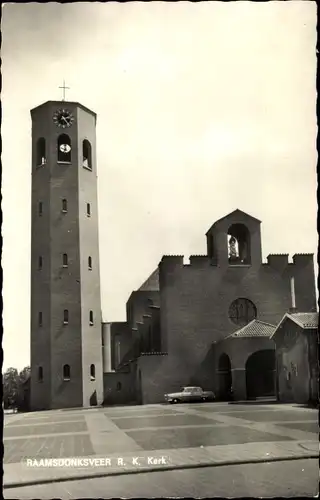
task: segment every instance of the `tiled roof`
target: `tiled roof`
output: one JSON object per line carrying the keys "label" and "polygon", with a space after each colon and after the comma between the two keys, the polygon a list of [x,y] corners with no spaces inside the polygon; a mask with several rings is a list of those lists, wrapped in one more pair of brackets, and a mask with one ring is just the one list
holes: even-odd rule
{"label": "tiled roof", "polygon": [[139,291],[158,291],[159,289],[159,270],[160,269],[156,268],[146,281],[143,283],[139,289]]}
{"label": "tiled roof", "polygon": [[263,322],[259,320],[253,320],[247,325],[228,336],[227,338],[244,338],[265,337],[270,338],[273,334],[276,328],[276,326]]}
{"label": "tiled roof", "polygon": [[294,313],[288,314],[289,319],[290,318],[303,328],[317,328],[318,326],[319,319],[318,314],[317,312],[313,312],[311,313]]}

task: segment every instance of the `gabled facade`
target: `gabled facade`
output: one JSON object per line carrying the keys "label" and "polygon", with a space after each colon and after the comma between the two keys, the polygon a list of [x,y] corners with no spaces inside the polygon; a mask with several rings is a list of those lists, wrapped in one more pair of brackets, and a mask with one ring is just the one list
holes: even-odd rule
{"label": "gabled facade", "polygon": [[307,403],[314,402],[318,402],[319,374],[318,343],[318,313],[294,313],[285,315],[279,323],[272,337],[276,347],[276,367],[277,397],[279,401],[284,402]]}
{"label": "gabled facade", "polygon": [[[173,392],[183,385],[199,385],[218,394],[225,391],[221,387],[221,370],[230,372],[228,376],[236,399],[248,399],[274,391],[274,368],[275,358],[274,345],[269,333],[293,305],[300,310],[315,312],[316,304],[313,254],[295,255],[291,264],[287,255],[269,255],[266,263],[262,262],[261,233],[261,221],[239,210],[235,210],[212,225],[206,234],[207,244],[207,254],[198,256],[191,256],[189,264],[185,266],[183,256],[163,256],[159,266],[159,329],[161,352],[151,351],[148,356],[142,355],[143,349],[131,351],[129,358],[134,360],[136,384],[139,389],[139,399],[144,403],[154,403],[162,401],[164,392]],[[145,313],[133,328],[133,335],[141,339],[150,320],[150,310],[145,309]],[[259,393],[257,385],[249,381],[258,376],[257,365],[264,366],[264,370],[269,373],[267,382],[261,385],[265,390]],[[231,336],[251,324],[258,330],[268,330],[268,335]]]}

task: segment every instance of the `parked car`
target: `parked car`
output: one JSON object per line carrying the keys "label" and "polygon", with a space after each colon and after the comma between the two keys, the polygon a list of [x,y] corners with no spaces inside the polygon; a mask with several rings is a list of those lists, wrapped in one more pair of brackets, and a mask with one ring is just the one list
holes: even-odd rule
{"label": "parked car", "polygon": [[164,395],[165,401],[172,404],[174,403],[200,401],[212,401],[216,398],[212,391],[204,391],[199,387],[182,387],[181,391],[179,392],[167,394]]}

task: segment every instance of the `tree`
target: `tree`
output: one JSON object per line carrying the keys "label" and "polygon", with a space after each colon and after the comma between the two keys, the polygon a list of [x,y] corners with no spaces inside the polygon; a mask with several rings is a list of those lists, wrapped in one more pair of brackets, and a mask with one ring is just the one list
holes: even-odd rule
{"label": "tree", "polygon": [[18,410],[23,411],[27,411],[30,407],[30,379],[31,371],[30,366],[24,367],[24,369],[20,371],[18,378],[18,393],[17,406]]}
{"label": "tree", "polygon": [[25,409],[28,404],[29,392],[29,384],[28,380],[30,379],[30,366],[26,366],[24,369],[19,372],[16,368],[10,368],[4,373],[3,378],[3,398],[4,408],[12,408]]}
{"label": "tree", "polygon": [[19,379],[20,383],[24,383],[30,376],[31,374],[31,370],[30,366],[27,366],[20,371],[19,375]]}
{"label": "tree", "polygon": [[17,369],[12,367],[7,369],[7,371],[3,375],[3,396],[4,408],[8,408],[16,406],[17,401],[18,397],[19,387],[19,377]]}

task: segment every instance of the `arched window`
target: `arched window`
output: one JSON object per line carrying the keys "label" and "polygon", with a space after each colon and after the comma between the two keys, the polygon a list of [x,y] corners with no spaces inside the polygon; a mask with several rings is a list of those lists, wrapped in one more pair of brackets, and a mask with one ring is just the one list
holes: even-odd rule
{"label": "arched window", "polygon": [[254,304],[249,300],[245,298],[238,298],[230,304],[229,313],[229,317],[233,323],[241,327],[246,325],[257,317],[257,310]]}
{"label": "arched window", "polygon": [[66,213],[67,211],[67,199],[62,199],[62,212]]}
{"label": "arched window", "polygon": [[65,134],[61,134],[58,138],[57,147],[58,145],[58,162],[65,163],[70,163],[71,161],[71,140],[69,136]]}
{"label": "arched window", "polygon": [[41,202],[39,202],[38,207],[38,212],[39,216],[42,216],[43,212],[43,203]]}
{"label": "arched window", "polygon": [[243,224],[232,224],[228,231],[228,251],[229,263],[232,265],[251,264],[250,239],[250,234],[248,228]]}
{"label": "arched window", "polygon": [[38,324],[41,328],[43,325],[43,315],[41,311],[38,313]]}
{"label": "arched window", "polygon": [[91,364],[90,369],[90,377],[92,381],[95,380],[95,365],[93,364]]}
{"label": "arched window", "polygon": [[92,258],[90,255],[88,258],[88,269],[91,270],[92,270]]}
{"label": "arched window", "polygon": [[89,323],[91,327],[94,323],[93,318],[93,312],[94,311],[90,310],[89,315]]}
{"label": "arched window", "polygon": [[117,391],[120,391],[122,389],[122,385],[121,382],[117,382],[117,388],[116,386]]}
{"label": "arched window", "polygon": [[41,270],[42,270],[43,265],[43,261],[42,256],[39,256],[38,261],[38,269]]}
{"label": "arched window", "polygon": [[68,267],[68,256],[65,252],[63,255],[63,267]]}
{"label": "arched window", "polygon": [[46,162],[46,142],[44,138],[42,137],[38,139],[37,144],[37,160],[36,158],[37,166],[39,166],[44,165]]}
{"label": "arched window", "polygon": [[90,142],[86,139],[85,139],[82,144],[82,149],[83,163],[82,163],[84,168],[86,168],[90,170],[92,170],[92,150]]}
{"label": "arched window", "polygon": [[63,323],[65,324],[68,324],[69,320],[69,312],[66,308],[64,311],[63,319]]}
{"label": "arched window", "polygon": [[87,216],[90,217],[91,215],[91,207],[90,203],[87,203]]}
{"label": "arched window", "polygon": [[70,368],[71,367],[67,364],[63,366],[63,378],[65,381],[69,381],[71,376]]}
{"label": "arched window", "polygon": [[41,382],[43,381],[43,368],[44,367],[40,366],[38,368],[38,381]]}

